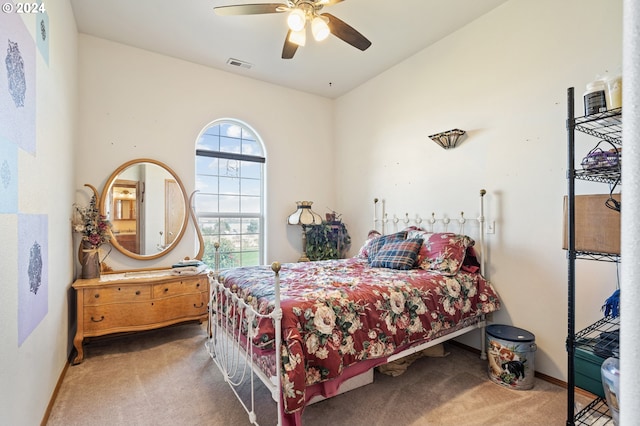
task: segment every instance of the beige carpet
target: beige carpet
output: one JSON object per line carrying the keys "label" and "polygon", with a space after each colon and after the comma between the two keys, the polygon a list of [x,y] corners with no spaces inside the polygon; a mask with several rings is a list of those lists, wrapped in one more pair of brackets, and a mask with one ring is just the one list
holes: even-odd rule
{"label": "beige carpet", "polygon": [[[204,326],[194,323],[124,336],[95,339],[85,345],[85,362],[68,369],[48,421],[48,426],[65,425],[248,425],[248,417],[209,357],[204,346],[206,338]],[[445,345],[449,356],[442,358],[421,358],[414,362],[404,374],[394,378],[376,372],[374,383],[325,401],[307,407],[303,415],[304,425],[512,425],[564,425],[566,416],[566,390],[536,378],[534,388],[526,391],[511,390],[491,382],[486,375],[486,361],[480,360],[476,354],[454,345]],[[275,404],[264,387],[260,387],[256,396],[260,425],[276,425]]]}

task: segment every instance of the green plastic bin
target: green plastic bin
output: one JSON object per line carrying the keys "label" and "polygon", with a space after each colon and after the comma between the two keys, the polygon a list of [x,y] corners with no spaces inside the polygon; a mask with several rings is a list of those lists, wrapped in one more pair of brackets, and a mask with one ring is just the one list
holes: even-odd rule
{"label": "green plastic bin", "polygon": [[588,391],[603,398],[605,397],[601,376],[601,367],[604,359],[594,354],[592,350],[588,347],[576,347],[574,354],[575,385],[578,387]]}

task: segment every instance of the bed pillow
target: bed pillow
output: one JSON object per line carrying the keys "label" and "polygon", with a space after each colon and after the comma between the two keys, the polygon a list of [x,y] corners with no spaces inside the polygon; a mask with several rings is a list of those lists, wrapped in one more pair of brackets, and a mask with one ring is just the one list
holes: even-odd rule
{"label": "bed pillow", "polygon": [[378,231],[374,229],[373,229],[369,231],[366,241],[363,244],[359,250],[357,255],[355,257],[359,258],[368,259],[368,251],[370,243],[376,238],[382,235]]}
{"label": "bed pillow", "polygon": [[429,253],[418,265],[421,269],[437,271],[445,275],[455,275],[460,269],[464,261],[467,248],[474,245],[476,241],[465,235],[450,233],[434,233],[429,236],[428,240],[425,240],[424,244]]}
{"label": "bed pillow", "polygon": [[358,254],[355,256],[358,258],[368,259],[368,251],[370,244],[375,238],[368,238],[363,244],[359,250]]}
{"label": "bed pillow", "polygon": [[380,267],[403,270],[406,270],[414,268],[419,250],[423,243],[423,239],[417,238],[388,242],[380,248],[373,259],[370,263],[372,267]]}
{"label": "bed pillow", "polygon": [[[422,238],[425,242],[429,239],[432,234],[433,233],[420,228],[413,227],[413,229],[407,229],[407,239],[414,238]],[[422,264],[424,260],[428,257],[429,251],[426,244],[423,244],[419,251],[417,260],[416,261],[416,265]]]}
{"label": "bed pillow", "polygon": [[397,233],[380,236],[372,239],[367,248],[367,255],[369,263],[374,259],[377,253],[385,244],[389,242],[405,240],[407,235],[407,231],[402,231]]}
{"label": "bed pillow", "polygon": [[473,246],[467,248],[464,261],[461,270],[472,273],[476,273],[480,271],[480,264],[475,250]]}

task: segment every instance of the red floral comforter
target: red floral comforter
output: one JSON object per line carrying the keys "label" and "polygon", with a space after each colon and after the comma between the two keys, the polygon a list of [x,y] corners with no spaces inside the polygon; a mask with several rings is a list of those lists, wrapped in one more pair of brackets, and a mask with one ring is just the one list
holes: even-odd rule
{"label": "red floral comforter", "polygon": [[[306,386],[325,381],[339,376],[344,368],[364,360],[387,357],[400,348],[430,339],[470,318],[498,310],[500,305],[496,291],[481,275],[462,271],[451,278],[435,272],[416,269],[406,271],[370,267],[365,259],[349,259],[302,263],[283,264],[280,272],[282,320],[282,335],[283,397],[286,413],[296,412],[304,406]],[[271,313],[275,296],[273,272],[269,266],[237,268],[220,272],[220,281],[261,313]],[[274,328],[270,320],[263,320],[256,324],[257,328],[251,337],[255,345],[265,348],[273,346]]]}

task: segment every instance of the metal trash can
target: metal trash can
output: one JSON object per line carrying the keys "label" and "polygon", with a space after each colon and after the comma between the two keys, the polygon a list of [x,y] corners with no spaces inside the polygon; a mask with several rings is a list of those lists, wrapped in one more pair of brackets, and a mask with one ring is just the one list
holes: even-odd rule
{"label": "metal trash can", "polygon": [[488,376],[494,382],[512,389],[523,390],[531,389],[534,385],[535,359],[535,352],[537,348],[534,335],[527,330],[507,325],[493,324],[486,327],[486,331],[488,366]]}

